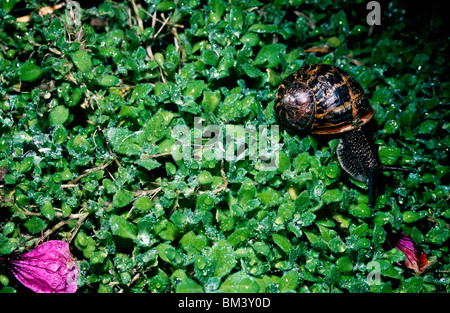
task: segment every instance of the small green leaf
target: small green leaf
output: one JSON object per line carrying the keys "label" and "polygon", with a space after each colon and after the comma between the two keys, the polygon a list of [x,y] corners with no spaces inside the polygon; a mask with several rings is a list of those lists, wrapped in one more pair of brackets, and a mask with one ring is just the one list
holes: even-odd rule
{"label": "small green leaf", "polygon": [[[145,247],[150,247],[153,243],[154,245],[155,240],[151,231],[155,224],[155,217],[151,214],[147,214],[147,215],[140,219],[138,223],[137,224],[137,232],[138,230],[137,240],[136,240],[138,244]],[[146,197],[143,197],[139,199],[150,199]]]}
{"label": "small green leaf", "polygon": [[262,72],[257,68],[253,66],[246,64],[241,64],[242,68],[247,75],[252,78],[256,78],[261,76],[262,74]]}
{"label": "small green leaf", "polygon": [[207,256],[212,262],[214,266],[214,276],[222,277],[228,274],[234,267],[236,263],[235,254],[232,245],[225,240],[220,240],[212,247]]}
{"label": "small green leaf", "polygon": [[69,116],[69,109],[62,105],[59,105],[52,109],[52,110],[49,115],[49,122],[50,126],[55,126],[64,124],[67,120]]}
{"label": "small green leaf", "polygon": [[399,122],[395,120],[388,120],[390,121],[386,121],[383,128],[383,132],[387,134],[392,134],[396,132],[398,130],[399,126]]}
{"label": "small green leaf", "polygon": [[0,243],[0,255],[7,255],[12,253],[17,247],[17,243],[11,240],[2,240]]}
{"label": "small green leaf", "polygon": [[198,176],[198,180],[199,184],[204,185],[206,185],[211,184],[213,179],[211,173],[208,171],[201,171]]}
{"label": "small green leaf", "polygon": [[1,5],[2,3],[2,7],[5,12],[5,13],[9,13],[12,9],[16,3],[16,0],[2,0]]}
{"label": "small green leaf", "polygon": [[256,46],[260,41],[260,39],[258,35],[253,32],[247,32],[240,38],[240,42],[244,44],[245,43],[246,43],[252,47]]}
{"label": "small green leaf", "polygon": [[243,13],[239,6],[234,6],[231,8],[230,15],[230,19],[231,19],[230,23],[233,28],[241,30],[242,27],[245,20],[244,14]]}
{"label": "small green leaf", "polygon": [[275,234],[272,235],[273,240],[277,246],[278,246],[286,253],[288,253],[290,250],[292,246],[288,239],[285,237],[275,233]]}
{"label": "small green leaf", "polygon": [[176,8],[176,6],[174,2],[170,1],[163,1],[158,4],[155,9],[157,11],[166,11],[171,10],[175,8]]}
{"label": "small green leaf", "polygon": [[146,159],[142,159],[135,161],[136,164],[141,166],[145,168],[145,169],[149,171],[153,169],[158,168],[162,164],[157,161],[153,159],[148,158]]}
{"label": "small green leaf", "polygon": [[397,147],[385,147],[379,150],[379,155],[381,160],[383,164],[391,165],[395,164],[398,159],[399,158],[401,153],[401,149]]}
{"label": "small green leaf", "polygon": [[421,215],[419,213],[411,211],[405,211],[403,214],[403,221],[406,223],[411,223],[416,221],[421,218]]}
{"label": "small green leaf", "polygon": [[348,272],[352,271],[353,267],[353,265],[349,257],[347,256],[345,256],[340,258],[336,261],[336,265],[338,266],[339,271],[344,272]]}
{"label": "small green leaf", "polygon": [[48,219],[49,220],[53,220],[53,219],[55,215],[55,211],[51,202],[47,200],[45,200],[43,205],[41,207],[41,215]]}
{"label": "small green leaf", "polygon": [[218,105],[220,101],[220,93],[218,92],[213,92],[206,90],[203,94],[202,106],[206,114],[207,113],[214,112]]}
{"label": "small green leaf", "polygon": [[190,278],[183,278],[176,286],[176,292],[179,293],[203,293],[204,291],[202,287],[193,280]]}
{"label": "small green leaf", "polygon": [[139,197],[133,204],[136,208],[142,211],[147,211],[151,209],[153,207],[154,203],[149,197]]}
{"label": "small green leaf", "polygon": [[113,198],[113,206],[117,208],[120,208],[125,206],[131,202],[134,196],[135,195],[131,192],[121,189],[117,191]]}
{"label": "small green leaf", "polygon": [[358,217],[371,217],[372,215],[370,207],[366,204],[364,203],[360,203],[359,205],[353,206],[350,207],[350,213],[355,216]]}
{"label": "small green leaf", "polygon": [[102,76],[99,80],[99,85],[106,87],[111,87],[116,85],[119,83],[119,79],[116,76],[112,75],[104,75],[106,76]]}
{"label": "small green leaf", "polygon": [[421,134],[431,134],[436,130],[438,123],[438,121],[434,120],[427,120],[423,122],[416,128],[418,133]]}
{"label": "small green leaf", "polygon": [[171,245],[164,243],[160,243],[156,248],[157,251],[160,258],[165,262],[167,262],[174,265],[178,264],[182,261],[182,257],[180,253]]}
{"label": "small green leaf", "polygon": [[79,50],[74,53],[70,54],[73,62],[78,69],[82,72],[87,73],[91,71],[92,69],[92,62],[91,58],[87,52],[83,50]]}
{"label": "small green leaf", "polygon": [[327,45],[332,46],[330,47],[337,48],[339,45],[340,47],[341,42],[339,38],[335,36],[328,38],[327,43]]}
{"label": "small green leaf", "polygon": [[299,282],[299,278],[298,274],[294,271],[289,271],[282,276],[280,280],[279,285],[280,292],[294,291],[297,287]]}
{"label": "small green leaf", "polygon": [[256,280],[251,276],[242,271],[233,274],[227,277],[227,279],[223,282],[219,288],[220,291],[230,293],[256,293],[260,291],[260,287]]}
{"label": "small green leaf", "polygon": [[278,43],[276,44],[271,44],[263,46],[263,47],[255,58],[254,65],[259,66],[264,66],[269,68],[273,68],[278,66],[280,63],[282,59],[282,55],[284,55],[285,49],[285,45],[283,44]]}
{"label": "small green leaf", "polygon": [[193,80],[189,81],[183,93],[183,96],[186,97],[198,98],[202,93],[206,86],[204,82],[201,80]]}
{"label": "small green leaf", "polygon": [[32,217],[31,219],[27,220],[24,224],[24,225],[31,233],[35,234],[40,232],[45,229],[47,225],[41,218],[37,217]]}
{"label": "small green leaf", "polygon": [[212,66],[216,66],[219,59],[219,56],[217,52],[213,50],[209,49],[205,49],[203,52],[202,57],[203,55],[203,61],[207,64]]}
{"label": "small green leaf", "polygon": [[332,202],[337,202],[342,200],[342,193],[340,190],[336,189],[331,189],[333,190],[328,190],[322,195],[322,199],[324,202],[328,204]]}
{"label": "small green leaf", "polygon": [[137,234],[137,227],[133,224],[129,222],[122,217],[121,216],[113,215],[109,220],[111,230],[112,234],[113,234],[122,238],[134,240],[136,238]]}
{"label": "small green leaf", "polygon": [[40,77],[42,70],[40,67],[33,63],[23,63],[20,69],[20,78],[24,81],[33,81]]}
{"label": "small green leaf", "polygon": [[332,163],[325,168],[325,173],[329,178],[334,179],[338,177],[339,177],[340,173],[340,167],[336,164],[334,163]]}
{"label": "small green leaf", "polygon": [[2,232],[4,236],[6,236],[13,232],[15,227],[15,226],[14,222],[9,222],[4,225],[3,230]]}
{"label": "small green leaf", "polygon": [[35,157],[31,156],[22,160],[22,161],[20,164],[18,172],[22,174],[25,173],[30,170],[33,165],[34,159],[34,158]]}

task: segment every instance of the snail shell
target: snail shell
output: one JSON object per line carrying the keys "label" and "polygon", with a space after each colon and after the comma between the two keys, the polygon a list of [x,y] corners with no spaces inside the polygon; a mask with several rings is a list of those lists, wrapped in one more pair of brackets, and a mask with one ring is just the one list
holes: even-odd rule
{"label": "snail shell", "polygon": [[287,77],[285,81],[279,86],[275,99],[274,107],[277,119],[280,124],[293,133],[332,134],[338,134],[355,129],[367,123],[373,118],[375,111],[371,108],[367,96],[359,83],[345,72],[334,66],[322,64],[305,65],[296,72]]}

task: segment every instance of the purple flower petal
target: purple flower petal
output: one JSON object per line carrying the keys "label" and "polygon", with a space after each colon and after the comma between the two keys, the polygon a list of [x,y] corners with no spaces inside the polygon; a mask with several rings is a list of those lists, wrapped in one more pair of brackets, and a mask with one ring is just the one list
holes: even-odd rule
{"label": "purple flower petal", "polygon": [[54,240],[45,242],[32,251],[23,254],[12,260],[10,266],[16,278],[24,285],[34,291],[40,293],[74,293],[77,289],[77,279],[79,272],[77,264],[70,254],[68,243],[60,240]]}
{"label": "purple flower petal", "polygon": [[402,233],[393,240],[390,244],[405,254],[406,258],[405,265],[408,268],[412,269],[416,273],[420,274],[424,272],[428,266],[432,264],[432,262],[428,262],[426,255],[423,251],[417,249],[413,239],[409,236],[402,232]]}

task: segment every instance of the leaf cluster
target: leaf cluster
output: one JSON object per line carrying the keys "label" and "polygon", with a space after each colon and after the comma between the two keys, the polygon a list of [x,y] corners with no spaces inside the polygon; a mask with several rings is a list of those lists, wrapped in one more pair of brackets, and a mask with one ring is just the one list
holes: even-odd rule
{"label": "leaf cluster", "polygon": [[[439,4],[426,4],[418,19],[404,4],[394,1],[382,5],[382,26],[367,26],[365,2],[292,0],[260,1],[189,0],[185,1],[110,1],[78,8],[77,14],[65,7],[40,15],[39,9],[55,1],[2,1],[0,39],[0,256],[23,251],[43,239],[51,238],[68,240],[81,269],[79,292],[448,292],[450,218],[448,148],[450,144],[448,53],[448,41],[440,39],[446,23]],[[380,189],[374,208],[369,208],[365,185],[352,180],[340,169],[335,152],[337,140],[328,141],[312,136],[298,137],[281,130],[278,168],[264,171],[260,159],[223,160],[212,151],[197,149],[198,121],[205,127],[215,125],[226,134],[234,125],[232,137],[243,140],[246,128],[274,125],[273,100],[279,82],[303,65],[313,63],[333,64],[352,74],[365,89],[376,112],[376,142],[382,162],[415,168],[415,174],[385,174],[386,186]],[[388,231],[406,231],[423,249],[433,264],[422,276],[415,276],[401,264],[405,256],[386,245]],[[368,277],[372,260],[379,264],[380,281],[372,285]],[[2,292],[15,292],[21,288],[16,282],[4,280]],[[180,153],[178,143],[185,142],[191,149]],[[227,147],[232,155],[238,155],[238,145]],[[29,13],[28,23],[15,20]],[[200,135],[203,145],[211,139]]]}

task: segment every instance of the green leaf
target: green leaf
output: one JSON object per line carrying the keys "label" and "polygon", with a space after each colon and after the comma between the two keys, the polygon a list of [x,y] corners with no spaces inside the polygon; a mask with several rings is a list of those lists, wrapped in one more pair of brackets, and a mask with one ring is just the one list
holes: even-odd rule
{"label": "green leaf", "polygon": [[282,276],[280,280],[279,285],[280,292],[284,292],[293,291],[297,288],[299,281],[299,277],[296,271],[290,271],[288,272],[287,272]]}
{"label": "green leaf", "polygon": [[264,66],[269,68],[273,68],[278,66],[282,59],[285,52],[285,48],[286,48],[284,44],[276,43],[278,44],[273,44],[265,45],[260,51],[256,57],[254,63],[255,66]]}
{"label": "green leaf", "polygon": [[154,202],[148,197],[139,197],[133,204],[136,208],[142,211],[147,211],[151,209],[154,205]]}
{"label": "green leaf", "polygon": [[260,291],[260,286],[256,280],[251,276],[242,271],[229,275],[227,279],[220,285],[219,290],[226,293],[256,293]]}
{"label": "green leaf", "polygon": [[215,67],[219,59],[219,56],[217,52],[213,50],[209,49],[205,49],[203,53],[203,61],[207,64]]}
{"label": "green leaf", "polygon": [[273,240],[277,246],[278,246],[286,253],[288,253],[292,247],[292,246],[288,239],[285,237],[275,233],[272,236]]}
{"label": "green leaf", "polygon": [[337,189],[331,189],[324,192],[321,197],[324,202],[328,204],[332,202],[338,202],[342,200],[342,197],[343,195],[341,191]]}
{"label": "green leaf", "polygon": [[170,1],[163,1],[158,4],[155,9],[157,11],[166,11],[174,9],[176,6],[174,2]]}
{"label": "green leaf", "polygon": [[432,120],[427,120],[423,122],[416,128],[418,133],[421,134],[431,134],[437,129],[438,121]]}
{"label": "green leaf", "polygon": [[336,261],[336,265],[338,266],[339,271],[344,272],[348,272],[352,271],[353,267],[353,265],[349,257],[347,256],[345,256],[340,258]]}
{"label": "green leaf", "polygon": [[17,243],[11,240],[1,240],[0,243],[0,256],[3,255],[7,255],[12,253],[17,247]]}
{"label": "green leaf", "polygon": [[353,207],[352,205],[350,208],[350,213],[355,216],[358,217],[371,217],[372,215],[371,209],[370,208],[367,204],[363,203],[361,203]]}
{"label": "green leaf", "polygon": [[41,207],[41,212],[42,216],[43,216],[49,220],[53,220],[53,219],[55,215],[55,211],[51,202],[47,200],[45,200],[43,205]]}
{"label": "green leaf", "polygon": [[153,245],[156,241],[151,231],[153,228],[155,224],[155,218],[152,214],[148,214],[138,221],[137,225],[137,229],[138,233],[137,238],[137,243],[142,246],[147,247],[149,247]]}
{"label": "green leaf", "polygon": [[121,208],[127,205],[131,202],[134,197],[134,194],[131,192],[121,189],[117,191],[113,198],[113,206],[117,208]]}
{"label": "green leaf", "polygon": [[127,155],[136,155],[141,153],[144,136],[144,131],[136,132],[132,132],[125,128],[117,127],[112,127],[107,130],[106,136],[113,148],[116,152]]}
{"label": "green leaf", "polygon": [[19,167],[18,172],[22,174],[25,173],[31,169],[33,165],[34,159],[35,158],[31,156],[22,160]]}
{"label": "green leaf", "polygon": [[234,250],[231,244],[224,240],[220,240],[214,245],[206,255],[211,261],[214,267],[214,271],[213,275],[218,277],[222,277],[228,274],[234,267],[237,261],[236,260]]}
{"label": "green leaf", "polygon": [[16,3],[16,0],[2,0],[2,7],[5,12],[5,13],[9,13],[12,9]]}
{"label": "green leaf", "polygon": [[395,164],[398,159],[399,158],[401,153],[401,149],[397,147],[386,147],[379,150],[379,155],[381,160],[383,164],[391,165]]}
{"label": "green leaf", "polygon": [[114,215],[110,217],[109,222],[112,234],[113,234],[119,237],[132,240],[136,239],[137,233],[137,227],[133,224],[129,222],[122,217],[120,216]]}
{"label": "green leaf", "polygon": [[25,63],[21,65],[20,70],[20,77],[22,81],[33,81],[40,77],[42,72],[42,68],[33,63]]}
{"label": "green leaf", "polygon": [[191,97],[195,99],[199,97],[202,93],[206,86],[204,82],[201,80],[190,80],[187,84],[187,85],[183,93],[183,96],[186,97]]}
{"label": "green leaf", "polygon": [[176,292],[179,293],[203,293],[204,291],[202,287],[192,279],[190,278],[183,278],[176,286]]}
{"label": "green leaf", "polygon": [[73,62],[78,69],[82,72],[87,73],[91,71],[92,69],[92,62],[91,58],[87,52],[83,50],[79,50],[71,54],[71,57]]}
{"label": "green leaf", "polygon": [[333,163],[332,163],[325,168],[325,173],[329,178],[334,179],[339,177],[340,173],[340,168],[337,164]]}
{"label": "green leaf", "polygon": [[164,243],[160,243],[156,248],[158,252],[159,257],[165,262],[175,265],[180,263],[183,260],[181,255],[172,245]]}
{"label": "green leaf", "polygon": [[149,171],[158,167],[161,166],[161,163],[153,159],[149,158],[145,159],[142,159],[135,161],[136,164],[141,166],[145,168],[145,169]]}
{"label": "green leaf", "polygon": [[117,85],[119,82],[119,80],[116,76],[112,75],[105,75],[100,78],[98,82],[99,84],[100,85],[104,87],[111,87]]}
{"label": "green leaf", "polygon": [[46,228],[47,225],[41,218],[37,217],[32,217],[31,219],[27,220],[24,224],[24,225],[30,232],[34,234],[38,233],[42,231]]}
{"label": "green leaf", "polygon": [[253,66],[246,64],[242,64],[241,66],[244,71],[249,77],[254,78],[260,77],[262,74],[262,72],[257,68]]}
{"label": "green leaf", "polygon": [[62,105],[59,105],[52,109],[50,113],[49,114],[49,122],[50,126],[55,126],[64,124],[67,120],[69,116],[69,109]]}

